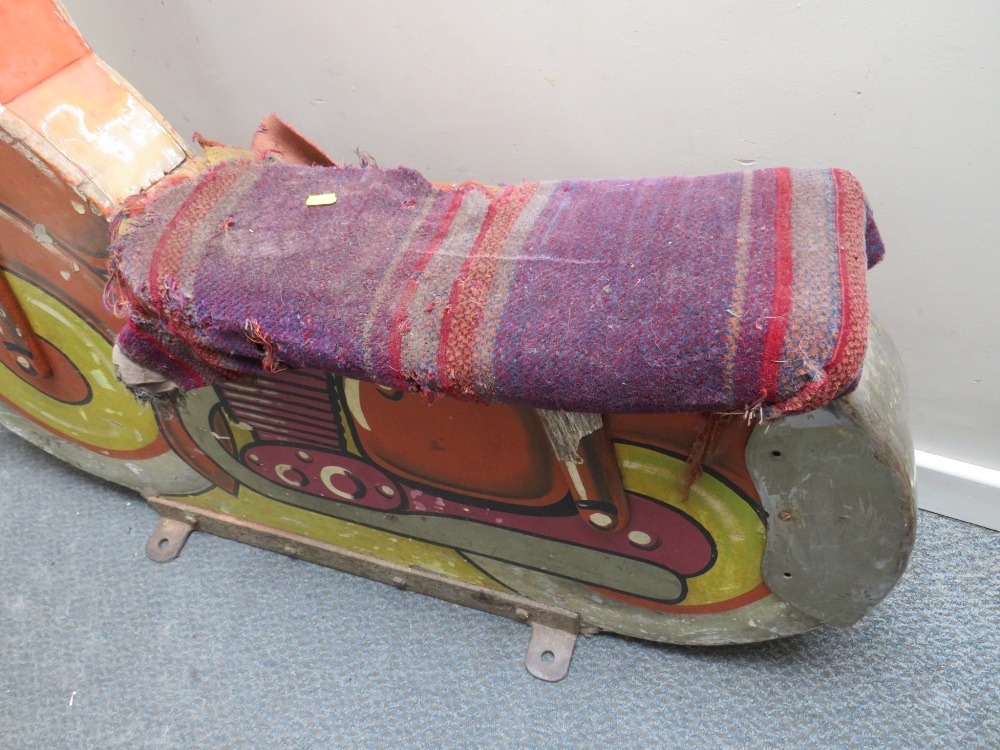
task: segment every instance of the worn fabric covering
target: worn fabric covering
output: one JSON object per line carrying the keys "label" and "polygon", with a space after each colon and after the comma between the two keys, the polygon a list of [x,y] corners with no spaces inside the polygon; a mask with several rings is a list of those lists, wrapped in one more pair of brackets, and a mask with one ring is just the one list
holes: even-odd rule
{"label": "worn fabric covering", "polygon": [[[846,171],[770,169],[701,177],[577,180],[500,186],[432,184],[412,169],[294,166],[268,160],[238,159],[220,164],[192,179],[170,180],[128,205],[112,248],[110,297],[129,317],[116,343],[127,356],[187,389],[286,367],[313,367],[404,389],[461,398],[588,412],[751,411],[766,417],[816,408],[852,387],[858,377],[866,345],[868,314],[864,271],[883,256],[882,244],[858,182]],[[338,197],[334,205],[306,207],[307,195],[332,192]]]}

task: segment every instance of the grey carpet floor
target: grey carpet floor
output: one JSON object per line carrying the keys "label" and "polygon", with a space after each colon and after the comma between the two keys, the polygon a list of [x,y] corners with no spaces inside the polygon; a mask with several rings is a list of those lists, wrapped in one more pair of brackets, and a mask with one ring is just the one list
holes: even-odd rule
{"label": "grey carpet floor", "polygon": [[83,475],[0,429],[0,748],[489,748],[685,747],[703,748],[1000,748],[1000,534],[924,513],[912,565],[899,586],[873,614],[850,630],[829,629],[771,644],[713,649],[667,647],[605,635],[580,640],[568,679],[554,685],[527,675],[521,663],[529,632],[523,625],[202,534],[194,534],[178,561],[163,566],[146,560],[142,551],[157,515],[131,493]]}

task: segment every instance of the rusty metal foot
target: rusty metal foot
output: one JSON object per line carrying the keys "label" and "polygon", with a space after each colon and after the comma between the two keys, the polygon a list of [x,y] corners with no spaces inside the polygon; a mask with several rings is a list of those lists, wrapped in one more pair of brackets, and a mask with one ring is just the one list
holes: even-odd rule
{"label": "rusty metal foot", "polygon": [[157,562],[168,562],[174,559],[179,555],[192,531],[194,530],[194,526],[184,521],[163,517],[158,522],[146,545],[145,551],[148,558]]}
{"label": "rusty metal foot", "polygon": [[342,549],[326,543],[248,521],[193,507],[171,499],[150,497],[149,504],[163,515],[147,544],[146,554],[153,561],[166,562],[177,557],[191,532],[195,529],[326,566],[505,617],[531,626],[532,632],[525,659],[526,669],[533,677],[554,683],[564,678],[568,672],[581,624],[577,613],[508,593],[463,582],[411,566],[404,566],[369,555]]}
{"label": "rusty metal foot", "polygon": [[560,681],[567,675],[577,640],[577,633],[531,622],[532,633],[525,659],[526,670],[533,676],[544,681],[553,682]]}

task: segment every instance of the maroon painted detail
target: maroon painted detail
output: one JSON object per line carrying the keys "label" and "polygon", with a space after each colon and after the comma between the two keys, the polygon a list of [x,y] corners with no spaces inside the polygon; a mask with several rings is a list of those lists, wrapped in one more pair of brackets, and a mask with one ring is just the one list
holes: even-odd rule
{"label": "maroon painted detail", "polygon": [[[629,524],[616,532],[597,531],[577,515],[542,516],[536,512],[519,513],[508,506],[498,509],[442,497],[399,482],[370,464],[350,456],[299,445],[254,443],[243,449],[242,462],[255,473],[273,483],[307,494],[370,509],[405,514],[450,517],[497,527],[645,561],[670,570],[682,576],[696,575],[706,570],[714,561],[714,548],[709,534],[692,519],[673,507],[630,492],[627,500],[632,513]],[[627,534],[632,531],[642,531],[650,535],[652,542],[644,548],[630,541]]]}
{"label": "maroon painted detail", "polygon": [[[646,561],[670,570],[682,576],[692,576],[704,571],[713,563],[714,549],[708,533],[691,519],[672,507],[639,495],[626,493],[632,514],[629,524],[616,532],[597,531],[579,516],[557,517],[521,514],[505,510],[499,511],[447,499],[403,485],[409,501],[405,512],[414,514],[448,516],[511,529],[533,535]],[[638,530],[645,531],[658,543],[651,549],[642,549],[628,541],[628,532]]]}
{"label": "maroon painted detail", "polygon": [[248,445],[242,455],[243,463],[254,472],[275,484],[311,495],[381,511],[396,511],[406,499],[395,481],[379,469],[358,459],[341,454],[283,443],[277,444],[257,444]]}

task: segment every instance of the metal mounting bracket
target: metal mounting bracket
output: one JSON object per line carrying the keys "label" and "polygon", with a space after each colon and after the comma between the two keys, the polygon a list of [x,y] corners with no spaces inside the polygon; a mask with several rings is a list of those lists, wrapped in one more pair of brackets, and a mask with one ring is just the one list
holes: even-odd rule
{"label": "metal mounting bracket", "polygon": [[549,682],[556,682],[561,680],[567,675],[577,640],[577,633],[550,627],[536,622],[531,622],[532,632],[525,659],[526,670],[534,677]]}
{"label": "metal mounting bracket", "polygon": [[183,520],[161,517],[146,544],[145,552],[148,558],[157,562],[168,562],[174,559],[179,555],[191,533],[194,529],[194,525]]}
{"label": "metal mounting bracket", "polygon": [[392,563],[370,555],[350,551],[316,540],[192,506],[171,499],[151,497],[147,501],[162,515],[146,546],[146,555],[154,561],[166,562],[177,557],[191,533],[195,529],[395,586],[498,615],[530,625],[532,632],[525,659],[526,670],[536,678],[551,682],[563,679],[567,675],[580,627],[580,619],[577,613],[503,591],[467,583],[418,568]]}

